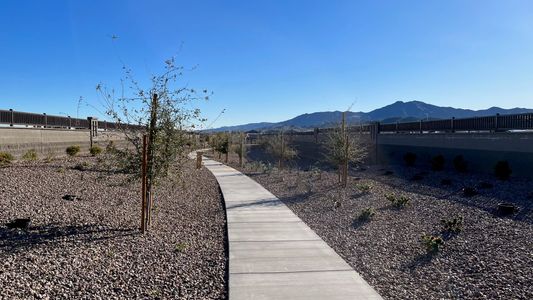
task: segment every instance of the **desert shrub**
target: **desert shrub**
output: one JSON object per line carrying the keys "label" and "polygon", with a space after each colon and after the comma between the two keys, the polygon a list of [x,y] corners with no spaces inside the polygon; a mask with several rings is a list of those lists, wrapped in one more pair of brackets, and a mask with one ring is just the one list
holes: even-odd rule
{"label": "desert shrub", "polygon": [[0,166],[5,166],[10,164],[14,159],[13,155],[9,154],[11,153],[4,152],[0,152]]}
{"label": "desert shrub", "polygon": [[100,147],[95,145],[95,146],[90,147],[89,151],[92,156],[96,156],[102,153],[103,151],[104,150]]}
{"label": "desert shrub", "polygon": [[81,149],[79,145],[73,145],[66,148],[66,153],[70,156],[75,156],[79,153]]}
{"label": "desert shrub", "polygon": [[453,159],[453,163],[455,170],[461,173],[463,173],[467,172],[468,168],[468,163],[464,158],[462,155],[458,155]]}
{"label": "desert shrub", "polygon": [[442,218],[441,223],[443,226],[443,230],[444,232],[453,233],[458,233],[462,231],[463,227],[463,217],[461,216],[459,217],[455,217],[451,219],[443,219]]}
{"label": "desert shrub", "polygon": [[512,174],[512,170],[509,165],[508,161],[498,161],[494,167],[494,173],[497,178],[501,180],[505,180],[509,179],[510,175]]}
{"label": "desert shrub", "polygon": [[359,215],[358,218],[360,221],[367,221],[371,219],[375,216],[376,212],[374,208],[370,207],[363,209]]}
{"label": "desert shrub", "polygon": [[408,197],[404,196],[399,196],[392,194],[389,194],[385,195],[385,198],[390,201],[393,206],[397,208],[402,208],[406,207],[410,202],[410,200]]}
{"label": "desert shrub", "polygon": [[33,149],[29,149],[22,157],[22,159],[28,161],[33,161],[37,160],[38,156],[36,151]]}
{"label": "desert shrub", "polygon": [[445,161],[445,159],[443,155],[437,155],[431,158],[431,167],[433,171],[440,171],[444,169]]}
{"label": "desert shrub", "polygon": [[181,243],[177,243],[175,247],[175,251],[180,253],[185,251],[187,249],[188,245],[186,243],[180,242]]}
{"label": "desert shrub", "polygon": [[356,185],[357,189],[363,193],[366,193],[370,191],[371,187],[369,184],[360,184]]}
{"label": "desert shrub", "polygon": [[417,155],[416,154],[411,152],[407,152],[403,157],[405,164],[410,167],[415,165],[416,159],[417,159]]}
{"label": "desert shrub", "polygon": [[428,252],[438,252],[441,246],[444,245],[444,240],[439,236],[434,236],[427,234],[423,234],[421,238],[421,240],[425,247]]}

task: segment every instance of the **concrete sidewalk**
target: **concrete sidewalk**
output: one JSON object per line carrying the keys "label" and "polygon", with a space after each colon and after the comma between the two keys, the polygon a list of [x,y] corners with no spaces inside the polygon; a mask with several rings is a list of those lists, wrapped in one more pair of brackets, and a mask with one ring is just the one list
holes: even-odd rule
{"label": "concrete sidewalk", "polygon": [[255,181],[232,168],[204,157],[204,164],[215,176],[218,181],[224,197],[226,209],[229,246],[229,300],[272,299],[382,299],[375,290],[371,287],[332,249],[312,230],[286,206],[281,201]]}

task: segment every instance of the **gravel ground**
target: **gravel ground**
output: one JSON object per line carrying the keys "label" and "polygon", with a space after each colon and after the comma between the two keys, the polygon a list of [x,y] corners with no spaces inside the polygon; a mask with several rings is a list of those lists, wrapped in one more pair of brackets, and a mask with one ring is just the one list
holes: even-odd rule
{"label": "gravel ground", "polygon": [[[394,174],[384,175],[387,170],[369,167],[364,171],[353,172],[346,191],[339,187],[336,174],[332,172],[273,171],[268,174],[248,168],[243,170],[282,200],[367,280],[386,299],[533,299],[533,225],[532,197],[533,185],[530,180],[513,178],[508,183],[495,180],[492,176],[474,175],[458,175],[451,172],[428,172],[400,167],[389,169]],[[420,240],[423,233],[443,236],[445,243],[437,253],[429,253]],[[511,202],[519,206],[521,211],[511,217],[500,217],[494,214],[494,206],[501,201]],[[463,217],[463,230],[457,234],[445,234],[439,220]],[[408,197],[411,201],[406,208],[397,209],[384,196],[391,193]],[[363,209],[373,207],[376,213],[370,221],[359,221],[358,217]],[[479,195],[467,198],[460,192],[463,186],[478,187]],[[451,186],[441,186],[441,180],[453,178]],[[491,183],[495,187],[483,189],[479,187],[481,182]],[[422,178],[413,182],[412,176],[420,173]],[[231,157],[229,165],[237,166],[235,157]],[[363,191],[367,185],[369,190]]]}
{"label": "gravel ground", "polygon": [[[117,174],[109,175],[92,169],[96,162],[94,158],[61,159],[50,162],[18,163],[0,170],[0,299],[225,299],[227,294],[226,279],[227,252],[226,247],[225,216],[221,198],[215,178],[206,169],[194,170],[192,161],[187,164],[187,182],[180,184],[168,183],[156,188],[154,218],[149,232],[142,236],[138,229],[140,221],[140,184],[125,183],[124,175]],[[13,219],[31,217],[30,229],[26,230],[8,228],[5,224]],[[88,163],[88,170],[80,171],[72,168],[82,162]],[[73,201],[62,199],[65,194],[77,195]]]}

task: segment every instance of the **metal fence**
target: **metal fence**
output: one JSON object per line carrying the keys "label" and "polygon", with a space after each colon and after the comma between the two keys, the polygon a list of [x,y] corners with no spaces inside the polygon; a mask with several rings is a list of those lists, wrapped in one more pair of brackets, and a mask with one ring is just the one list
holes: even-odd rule
{"label": "metal fence", "polygon": [[[90,129],[90,124],[89,119],[72,118],[68,115],[67,117],[33,113],[22,112],[11,110],[0,110],[0,124],[3,124],[11,126],[26,126],[48,128],[57,128],[80,129]],[[142,126],[125,124],[103,121],[98,121],[98,128],[105,130],[116,130],[122,127],[126,127],[136,129],[144,128]]]}
{"label": "metal fence", "polygon": [[528,113],[524,114],[518,114],[486,116],[457,119],[432,120],[390,124],[382,124],[376,123],[379,127],[379,131],[384,133],[417,132],[421,133],[426,132],[454,132],[459,131],[463,132],[468,131],[491,131],[528,130],[533,130],[533,113]]}
{"label": "metal fence", "polygon": [[[513,130],[533,130],[533,113],[528,113],[524,114],[516,114],[487,116],[457,119],[455,118],[439,120],[422,120],[414,122],[403,122],[381,124],[380,122],[374,122],[369,124],[353,125],[348,126],[347,130],[351,132],[376,133],[433,133],[474,132],[503,132]],[[285,130],[286,134],[301,135],[311,135],[321,133],[328,133],[336,128],[320,128],[313,131],[301,131]],[[269,134],[277,134],[280,130],[273,130],[266,133]]]}

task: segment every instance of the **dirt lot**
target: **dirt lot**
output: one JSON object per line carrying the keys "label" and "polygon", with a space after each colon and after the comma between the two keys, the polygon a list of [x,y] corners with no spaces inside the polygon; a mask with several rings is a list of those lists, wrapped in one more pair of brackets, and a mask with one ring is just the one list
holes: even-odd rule
{"label": "dirt lot", "polygon": [[[95,158],[60,159],[49,162],[16,163],[9,167],[0,168],[0,299],[226,299],[226,271],[227,255],[226,248],[225,215],[216,181],[207,170],[194,171],[192,162],[187,164],[187,181],[180,184],[168,183],[156,188],[153,222],[149,232],[142,236],[138,229],[140,221],[140,184],[125,182],[125,176],[120,174],[109,174],[97,170]],[[16,218],[32,218],[29,230],[7,228],[6,224]],[[73,167],[82,163],[86,164],[79,171]],[[75,195],[70,199],[62,199],[66,195]]]}

